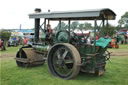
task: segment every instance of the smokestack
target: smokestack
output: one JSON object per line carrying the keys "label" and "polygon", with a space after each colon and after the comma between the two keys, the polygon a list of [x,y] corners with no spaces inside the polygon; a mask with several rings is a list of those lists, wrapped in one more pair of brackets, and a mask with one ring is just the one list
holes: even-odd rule
{"label": "smokestack", "polygon": [[48,12],[50,12],[50,9],[48,9]]}
{"label": "smokestack", "polygon": [[35,10],[35,13],[40,13],[41,11],[41,9],[39,8],[35,8],[34,12]]}

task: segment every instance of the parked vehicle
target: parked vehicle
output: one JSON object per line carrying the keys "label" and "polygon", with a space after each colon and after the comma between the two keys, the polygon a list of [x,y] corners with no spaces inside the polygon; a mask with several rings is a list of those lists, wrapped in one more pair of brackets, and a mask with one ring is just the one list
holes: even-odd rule
{"label": "parked vehicle", "polygon": [[18,46],[19,45],[19,41],[18,37],[14,36],[11,36],[9,40],[8,41],[8,47],[13,46]]}
{"label": "parked vehicle", "polygon": [[11,36],[8,41],[8,47],[13,46],[18,46],[18,45],[22,44],[23,37],[23,33],[19,32],[13,32],[12,31]]}

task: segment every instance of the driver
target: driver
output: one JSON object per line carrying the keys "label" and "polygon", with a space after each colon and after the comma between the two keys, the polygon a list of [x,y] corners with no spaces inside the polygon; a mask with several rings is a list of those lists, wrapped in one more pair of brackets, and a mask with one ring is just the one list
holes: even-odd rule
{"label": "driver", "polygon": [[50,24],[47,25],[48,33],[51,34],[53,30],[52,29]]}
{"label": "driver", "polygon": [[47,40],[52,44],[53,41],[52,37],[53,35],[53,31],[50,24],[47,24],[46,36],[46,40]]}

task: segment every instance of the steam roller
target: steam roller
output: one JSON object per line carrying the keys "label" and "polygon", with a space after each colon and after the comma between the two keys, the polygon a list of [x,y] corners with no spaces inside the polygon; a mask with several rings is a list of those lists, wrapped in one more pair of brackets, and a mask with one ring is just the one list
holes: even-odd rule
{"label": "steam roller", "polygon": [[[105,36],[104,30],[108,25],[108,20],[113,20],[116,18],[116,14],[110,9],[104,9],[90,10],[86,11],[86,10],[81,11],[51,12],[45,13],[47,12],[41,12],[41,9],[35,9],[35,13],[29,14],[29,18],[30,18],[34,19],[35,23],[34,32],[34,39],[33,39],[31,47],[29,46],[25,46],[21,47],[17,53],[16,58],[16,62],[19,67],[26,67],[38,65],[42,65],[46,62],[50,73],[54,76],[63,79],[67,80],[72,79],[77,76],[80,72],[86,73],[90,73],[98,76],[102,76],[105,74],[106,70],[106,64],[108,59],[109,61],[110,57],[110,52],[107,51],[108,45],[111,41],[111,39]],[[93,20],[94,22],[94,30],[89,32],[88,34],[84,34],[85,30],[76,27],[76,30],[72,29],[72,25],[71,22],[75,20],[86,20],[84,21]],[[59,22],[58,26],[54,29],[51,28],[50,22],[52,22],[53,21],[57,21]],[[67,21],[68,23],[69,24],[64,27],[62,27],[62,21]],[[98,40],[96,39],[97,35],[97,33],[99,38]],[[99,21],[100,22],[101,22],[100,26],[98,26]],[[90,32],[91,33],[93,34],[91,36]],[[41,21],[44,20],[43,22]]]}

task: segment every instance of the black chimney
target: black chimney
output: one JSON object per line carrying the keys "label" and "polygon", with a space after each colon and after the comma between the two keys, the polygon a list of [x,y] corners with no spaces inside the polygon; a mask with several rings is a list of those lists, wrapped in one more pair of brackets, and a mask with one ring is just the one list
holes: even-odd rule
{"label": "black chimney", "polygon": [[34,12],[35,10],[35,13],[40,13],[41,11],[41,9],[39,8],[35,8]]}

